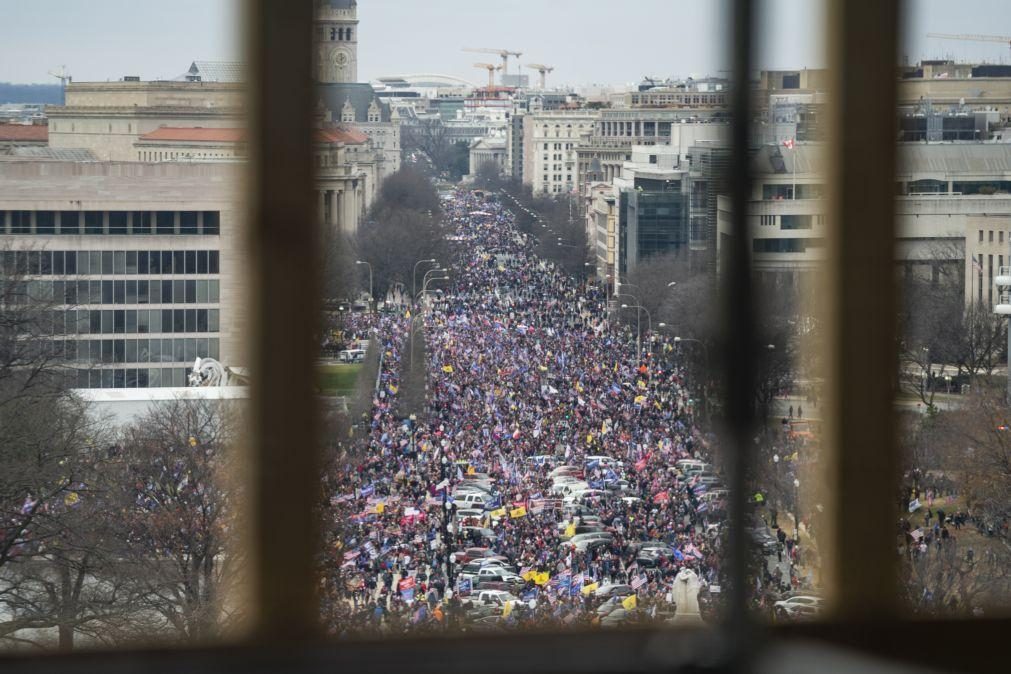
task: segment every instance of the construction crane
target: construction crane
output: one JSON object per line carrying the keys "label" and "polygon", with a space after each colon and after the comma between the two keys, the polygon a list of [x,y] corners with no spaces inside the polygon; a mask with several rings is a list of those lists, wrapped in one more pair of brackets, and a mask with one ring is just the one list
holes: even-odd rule
{"label": "construction crane", "polygon": [[490,88],[494,87],[494,71],[502,69],[502,66],[497,66],[493,64],[485,63],[476,63],[472,65],[476,68],[482,68],[487,69],[488,73],[488,87]]}
{"label": "construction crane", "polygon": [[463,51],[477,53],[497,54],[502,60],[503,79],[508,73],[508,61],[510,56],[515,56],[518,60],[522,53],[520,52],[500,49],[478,48],[463,48]]}
{"label": "construction crane", "polygon": [[60,80],[61,84],[61,105],[65,105],[65,97],[66,85],[72,81],[72,76],[68,73],[65,65],[62,65],[59,71],[49,71],[48,74]]}
{"label": "construction crane", "polygon": [[546,90],[546,75],[554,70],[554,67],[541,64],[526,64],[526,67],[537,71],[540,75],[540,86],[541,90]]}
{"label": "construction crane", "polygon": [[1011,37],[1007,36],[971,34],[957,34],[935,33],[928,33],[927,38],[936,38],[952,40],[970,41],[979,42],[988,42],[1003,43],[1011,48]]}

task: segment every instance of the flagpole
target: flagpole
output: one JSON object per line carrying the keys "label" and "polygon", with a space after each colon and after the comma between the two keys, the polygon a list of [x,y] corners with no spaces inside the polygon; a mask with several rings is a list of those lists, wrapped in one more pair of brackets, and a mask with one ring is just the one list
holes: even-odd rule
{"label": "flagpole", "polygon": [[796,185],[796,171],[797,165],[796,146],[795,141],[791,148],[793,152],[793,156],[792,189],[792,195],[794,200],[797,200]]}

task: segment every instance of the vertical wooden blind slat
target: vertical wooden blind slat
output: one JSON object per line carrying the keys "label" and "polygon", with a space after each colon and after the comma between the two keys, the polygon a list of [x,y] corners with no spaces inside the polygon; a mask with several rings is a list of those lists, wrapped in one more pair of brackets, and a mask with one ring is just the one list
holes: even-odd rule
{"label": "vertical wooden blind slat", "polygon": [[254,395],[249,438],[253,457],[252,534],[250,550],[253,563],[252,602],[254,633],[271,641],[303,640],[315,636],[317,621],[313,559],[316,552],[317,528],[313,513],[319,474],[314,371],[320,278],[317,272],[317,214],[312,197],[312,118],[314,103],[310,30],[314,3],[310,0],[254,0],[248,4],[251,76],[251,130],[252,178],[250,182],[252,273]]}
{"label": "vertical wooden blind slat", "polygon": [[745,533],[745,521],[749,488],[747,477],[755,418],[752,395],[756,374],[756,345],[755,308],[752,290],[747,211],[751,188],[751,174],[749,158],[752,94],[750,75],[753,69],[755,10],[753,0],[735,0],[731,6],[733,91],[732,102],[732,158],[729,178],[733,213],[731,246],[728,265],[719,271],[724,277],[721,282],[723,365],[721,373],[725,394],[731,461],[730,469],[731,503],[730,521],[732,533],[728,560],[733,582],[728,626],[736,638],[732,640],[735,669],[745,667],[750,659],[751,646],[748,601],[747,568],[750,544]]}
{"label": "vertical wooden blind slat", "polygon": [[832,406],[826,409],[832,475],[830,500],[834,524],[827,586],[834,590],[837,609],[848,618],[887,617],[895,612],[897,591],[895,540],[897,477],[892,381],[897,364],[894,246],[894,185],[895,179],[898,0],[832,0],[829,30],[831,44],[830,65],[836,85],[831,95],[832,121],[829,146],[831,171],[830,259],[827,276],[830,322],[830,371],[826,374]]}

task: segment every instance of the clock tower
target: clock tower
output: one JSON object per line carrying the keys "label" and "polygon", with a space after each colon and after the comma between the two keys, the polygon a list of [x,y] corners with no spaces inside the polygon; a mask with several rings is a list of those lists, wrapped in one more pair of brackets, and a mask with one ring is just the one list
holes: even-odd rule
{"label": "clock tower", "polygon": [[353,0],[317,0],[314,31],[314,37],[316,44],[316,75],[318,83],[357,83],[358,33],[357,2]]}

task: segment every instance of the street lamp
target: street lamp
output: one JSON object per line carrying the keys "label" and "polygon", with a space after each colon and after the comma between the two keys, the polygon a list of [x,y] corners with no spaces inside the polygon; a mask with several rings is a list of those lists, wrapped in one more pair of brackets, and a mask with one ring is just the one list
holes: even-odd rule
{"label": "street lamp", "polygon": [[648,332],[652,333],[651,313],[643,306],[638,304],[634,305],[622,304],[621,309],[633,308],[637,310],[637,357],[641,360],[642,356],[641,347],[641,330],[640,311],[646,311],[648,322]]}
{"label": "street lamp", "polygon": [[[707,344],[701,340],[693,338],[686,338],[674,335],[673,340],[676,344],[680,344],[684,342],[692,342],[701,346],[704,354],[705,369],[705,373],[703,377],[703,382],[701,390],[702,394],[702,400],[707,421],[710,417],[710,409],[708,403],[708,382],[711,375],[709,354]],[[671,328],[668,324],[662,322],[658,323],[658,328]]]}
{"label": "street lamp", "polygon": [[370,305],[374,306],[373,283],[373,269],[371,264],[367,262],[359,260],[355,260],[356,265],[364,265],[368,267],[369,273],[369,291]]}
{"label": "street lamp", "polygon": [[434,263],[438,262],[434,259],[424,259],[419,261],[415,263],[412,274],[412,297],[417,294],[416,279],[416,274],[418,266],[424,263]]}
{"label": "street lamp", "polygon": [[[774,465],[776,493],[778,499],[779,489],[779,470],[780,456],[775,452],[772,458]],[[776,516],[776,509],[772,507],[772,526],[775,528],[778,524]]]}
{"label": "street lamp", "polygon": [[800,480],[795,478],[793,482],[795,489],[794,515],[795,523],[795,533],[794,538],[799,541],[799,523],[798,519],[799,501],[799,492]]}
{"label": "street lamp", "polygon": [[415,299],[416,302],[421,298],[428,292],[429,292],[428,287],[429,283],[436,281],[440,281],[449,280],[449,276],[437,277],[439,276],[427,277],[424,280],[422,290],[418,294],[418,295]]}

